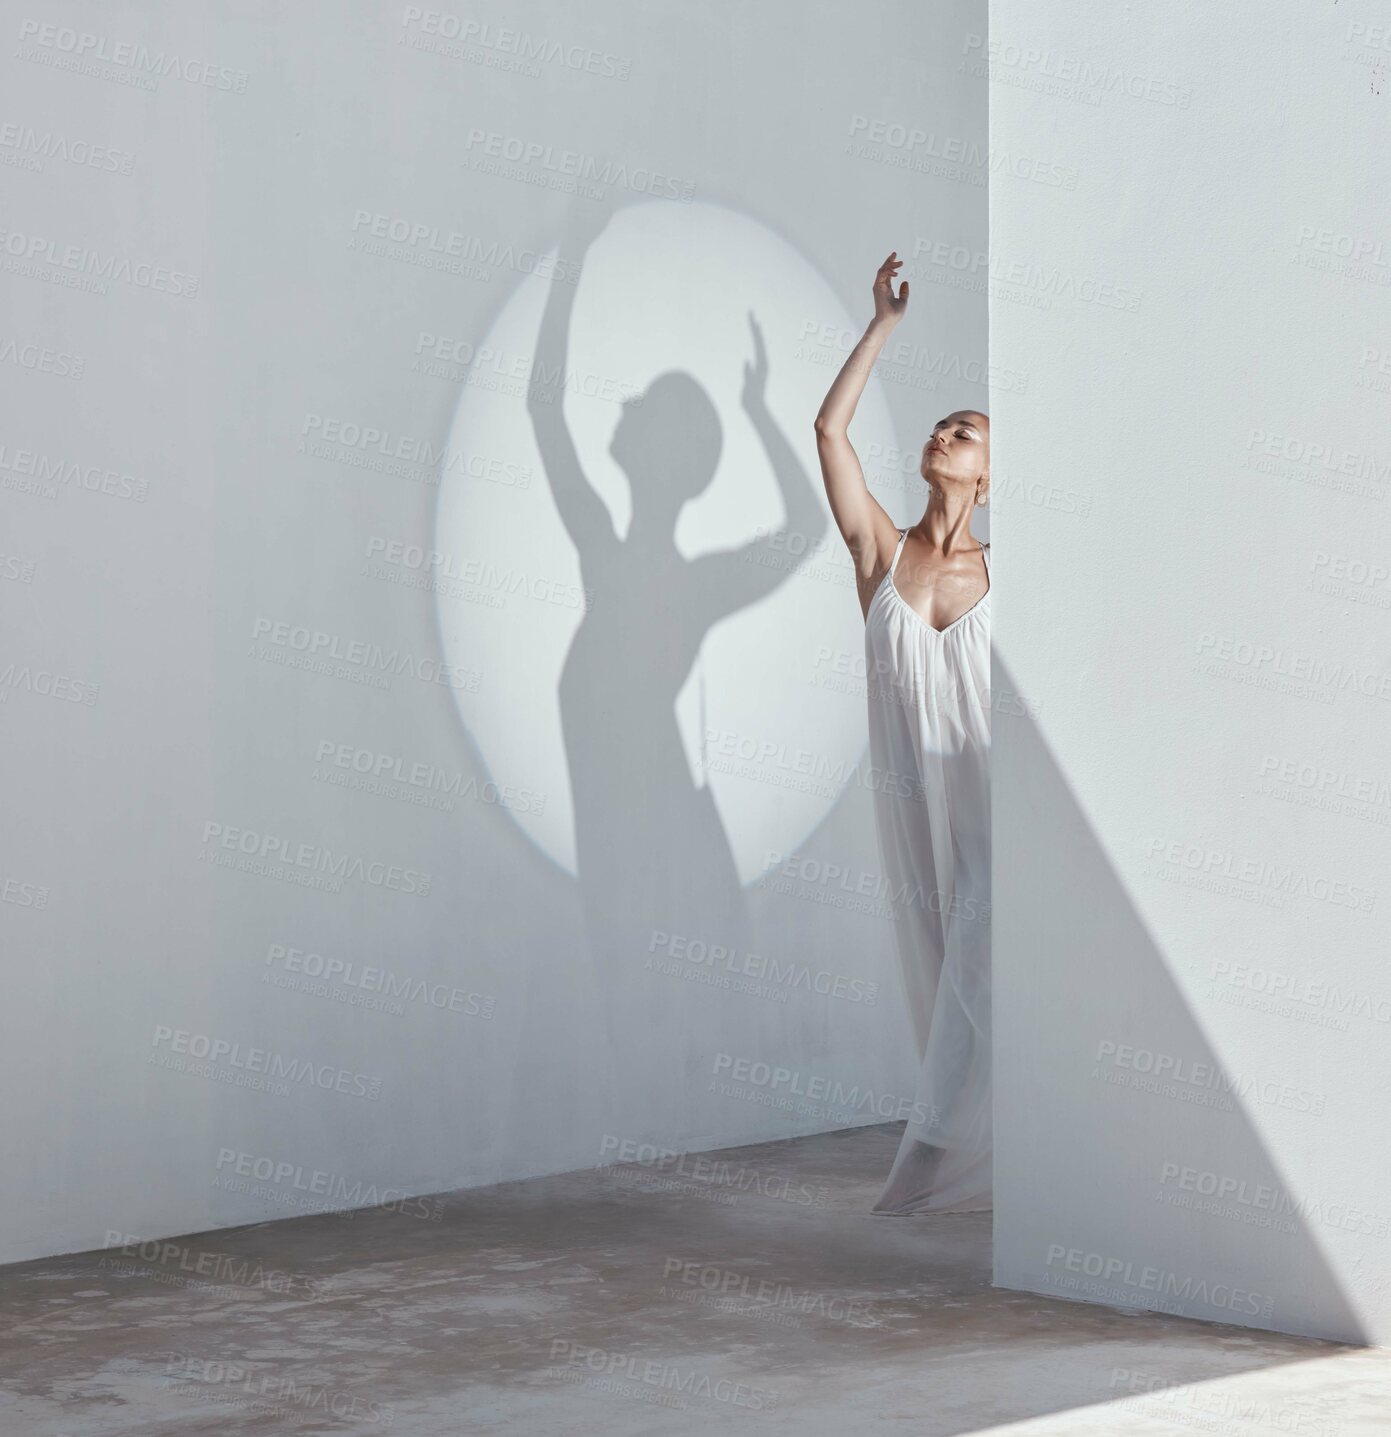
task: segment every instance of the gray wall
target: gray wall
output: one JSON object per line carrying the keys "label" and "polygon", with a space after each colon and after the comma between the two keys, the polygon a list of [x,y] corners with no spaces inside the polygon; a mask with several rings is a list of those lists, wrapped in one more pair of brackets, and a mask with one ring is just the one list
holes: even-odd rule
{"label": "gray wall", "polygon": [[1041,152],[1076,175],[1072,188],[1003,179],[991,188],[992,363],[1030,365],[1031,385],[995,396],[996,693],[1018,692],[1023,719],[997,704],[995,733],[996,1279],[1002,1285],[1269,1328],[1384,1343],[1391,1339],[1391,1217],[1383,1100],[1391,1087],[1391,991],[1385,966],[1391,772],[1386,740],[1391,682],[1387,411],[1391,384],[1391,261],[1382,196],[1368,182],[1384,169],[1386,17],[1367,4],[1125,7],[997,0],[990,74],[993,149],[1000,155]]}
{"label": "gray wall", "polygon": [[[4,1052],[10,1181],[0,1240],[4,1260],[557,1171],[629,1155],[643,1141],[696,1150],[902,1116],[915,1075],[873,839],[859,608],[819,486],[810,418],[870,309],[869,280],[891,247],[910,258],[916,300],[856,425],[873,486],[900,520],[919,512],[911,455],[939,414],[985,401],[985,291],[957,260],[986,246],[985,83],[966,69],[984,6],[785,4],[418,7],[373,5],[49,6],[7,24],[3,268],[4,688],[7,817],[0,848],[9,975]],[[745,404],[752,310],[766,345],[765,403]],[[524,394],[538,360],[548,375],[534,423]]]}

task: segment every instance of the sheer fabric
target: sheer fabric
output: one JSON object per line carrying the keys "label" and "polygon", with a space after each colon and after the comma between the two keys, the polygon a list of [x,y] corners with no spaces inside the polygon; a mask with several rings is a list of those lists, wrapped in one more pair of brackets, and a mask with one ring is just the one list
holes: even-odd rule
{"label": "sheer fabric", "polygon": [[[991,1209],[990,948],[990,591],[943,631],[934,629],[902,598],[893,581],[907,530],[903,530],[888,573],[872,600],[866,623],[870,757],[874,766],[876,822],[906,1000],[921,1061],[917,1084],[896,1158],[873,1212],[895,1214]],[[983,545],[985,567],[990,570],[990,545]]]}

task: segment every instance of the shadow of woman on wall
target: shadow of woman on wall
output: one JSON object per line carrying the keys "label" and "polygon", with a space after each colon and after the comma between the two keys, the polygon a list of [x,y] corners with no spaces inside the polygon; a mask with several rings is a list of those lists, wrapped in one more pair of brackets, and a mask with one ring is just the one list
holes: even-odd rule
{"label": "shadow of woman on wall", "polygon": [[[743,892],[724,826],[709,787],[696,781],[677,724],[676,703],[712,626],[772,593],[796,571],[786,538],[795,533],[810,553],[829,526],[826,512],[801,463],[766,406],[768,360],[761,330],[750,313],[754,357],[744,368],[743,408],[758,434],[784,502],[783,527],[740,546],[685,559],[674,538],[681,509],[704,493],[714,478],[723,445],[722,421],[704,387],[685,370],[667,371],[624,405],[608,449],[631,484],[632,518],[626,537],[617,536],[609,509],[586,477],[562,411],[575,285],[553,278],[541,323],[527,403],[549,488],[579,559],[587,607],[562,668],[559,691],[563,737],[573,801],[578,878],[590,944],[608,1026],[616,1083],[687,1079],[686,1068],[709,1075],[709,1050],[691,1051],[696,984],[678,983],[650,960],[672,938],[742,950],[748,925]],[[578,237],[586,252],[607,219],[603,216]]]}

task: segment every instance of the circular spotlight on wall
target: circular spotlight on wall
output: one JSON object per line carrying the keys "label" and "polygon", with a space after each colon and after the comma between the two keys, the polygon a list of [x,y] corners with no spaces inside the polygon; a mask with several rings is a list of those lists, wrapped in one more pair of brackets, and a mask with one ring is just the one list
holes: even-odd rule
{"label": "circular spotlight on wall", "polygon": [[[845,352],[845,337],[863,332],[819,273],[769,228],[721,205],[649,203],[617,211],[585,253],[577,287],[558,302],[573,309],[542,422],[552,435],[544,450],[526,396],[534,358],[555,362],[541,329],[553,282],[532,275],[519,284],[476,349],[441,466],[436,545],[469,575],[438,595],[439,622],[446,660],[477,674],[477,686],[454,690],[460,715],[485,760],[501,806],[554,863],[576,872],[576,797],[661,776],[647,799],[660,823],[665,793],[684,783],[717,811],[740,881],[746,884],[806,839],[856,774],[866,743],[862,624],[850,563],[827,508],[811,423]],[[855,421],[856,445],[896,446],[884,390],[872,376]],[[755,325],[766,347],[764,419],[752,415],[745,399],[758,349]],[[791,512],[806,520],[780,536]]]}

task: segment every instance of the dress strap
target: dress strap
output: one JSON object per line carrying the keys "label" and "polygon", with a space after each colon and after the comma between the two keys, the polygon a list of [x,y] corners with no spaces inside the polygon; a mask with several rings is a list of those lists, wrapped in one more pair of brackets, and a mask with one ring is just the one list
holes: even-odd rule
{"label": "dress strap", "polygon": [[889,572],[892,574],[895,570],[902,549],[906,540],[908,529],[906,528],[900,531],[900,538],[892,559]]}
{"label": "dress strap", "polygon": [[990,551],[991,547],[989,541],[982,545],[983,558],[988,573],[990,569]]}

